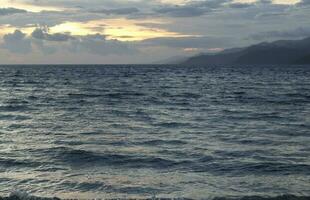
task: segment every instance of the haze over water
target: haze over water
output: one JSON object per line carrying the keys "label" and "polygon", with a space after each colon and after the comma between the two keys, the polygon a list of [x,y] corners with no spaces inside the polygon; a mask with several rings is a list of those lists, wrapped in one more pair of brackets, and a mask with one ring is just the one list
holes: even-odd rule
{"label": "haze over water", "polygon": [[16,189],[26,191],[37,196],[56,196],[64,198],[129,197],[150,197],[154,195],[161,197],[181,197],[198,198],[235,196],[240,197],[248,195],[273,196],[284,194],[310,195],[310,147],[310,70],[309,66],[250,66],[202,67],[188,66],[184,67],[172,66],[1,66],[0,71],[0,127],[0,195],[5,196]]}

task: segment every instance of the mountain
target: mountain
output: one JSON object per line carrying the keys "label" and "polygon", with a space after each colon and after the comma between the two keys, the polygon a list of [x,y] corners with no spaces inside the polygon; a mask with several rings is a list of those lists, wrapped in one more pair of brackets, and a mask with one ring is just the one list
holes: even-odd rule
{"label": "mountain", "polygon": [[309,64],[310,62],[310,54],[309,54],[305,56],[297,60],[296,59],[296,64]]}
{"label": "mountain", "polygon": [[281,40],[269,43],[265,42],[243,48],[228,49],[216,54],[212,55],[199,55],[192,57],[181,63],[185,65],[216,65],[239,64],[253,64],[257,65],[272,64],[310,64],[310,37],[300,40]]}
{"label": "mountain", "polygon": [[151,63],[153,64],[178,64],[184,62],[188,59],[188,57],[180,56],[176,56],[172,57],[162,60]]}

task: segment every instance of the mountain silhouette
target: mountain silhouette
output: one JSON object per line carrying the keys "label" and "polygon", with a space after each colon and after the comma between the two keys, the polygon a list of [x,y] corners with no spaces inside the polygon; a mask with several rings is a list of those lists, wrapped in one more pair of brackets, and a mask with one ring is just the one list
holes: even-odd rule
{"label": "mountain silhouette", "polygon": [[310,37],[300,40],[281,40],[269,43],[265,42],[243,48],[228,49],[216,54],[208,54],[195,56],[188,59],[180,64],[189,65],[216,65],[239,64],[253,64],[257,65],[274,64],[310,64]]}

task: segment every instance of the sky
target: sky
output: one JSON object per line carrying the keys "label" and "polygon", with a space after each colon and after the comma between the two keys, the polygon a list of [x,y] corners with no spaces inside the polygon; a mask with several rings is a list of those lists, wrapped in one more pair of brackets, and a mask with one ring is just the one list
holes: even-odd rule
{"label": "sky", "polygon": [[270,41],[282,39],[300,39],[310,36],[310,0],[0,0],[0,64],[136,64],[153,63],[175,57],[193,56],[197,54],[218,52],[228,48],[241,47],[265,41]]}

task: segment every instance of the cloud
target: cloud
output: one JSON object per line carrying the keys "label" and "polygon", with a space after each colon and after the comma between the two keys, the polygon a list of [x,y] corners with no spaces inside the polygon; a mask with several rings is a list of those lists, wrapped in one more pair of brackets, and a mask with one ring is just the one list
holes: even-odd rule
{"label": "cloud", "polygon": [[[295,0],[259,0],[255,1],[243,0],[130,0],[93,0],[89,1],[83,0],[20,0],[6,1],[12,3],[2,6],[7,8],[0,9],[0,17],[1,35],[18,28],[19,32],[7,34],[5,39],[0,37],[2,52],[10,51],[13,58],[27,56],[36,63],[39,53],[45,59],[44,54],[48,54],[47,62],[55,62],[57,57],[63,57],[63,59],[78,58],[96,58],[101,61],[109,55],[109,59],[116,58],[120,62],[132,61],[136,62],[136,58],[145,59],[145,54],[149,55],[149,59],[164,57],[182,54],[183,50],[199,50],[203,51],[208,49],[227,48],[235,46],[246,46],[252,43],[265,40],[274,40],[286,38],[293,39],[310,35],[307,20],[310,16],[309,8],[310,0],[304,0],[294,5]],[[109,39],[112,38],[127,39],[132,41],[136,38],[141,39],[143,34],[155,38],[141,41],[127,42]],[[62,8],[58,10],[43,11],[43,9],[48,7]],[[198,37],[184,37],[193,35]],[[45,26],[52,28],[49,31]],[[33,7],[42,9],[34,10]]]}
{"label": "cloud", "polygon": [[228,5],[230,6],[228,7],[233,8],[247,8],[253,6],[253,4],[251,3],[233,3]]}
{"label": "cloud", "polygon": [[75,52],[87,52],[92,54],[103,55],[111,55],[109,54],[119,55],[132,54],[136,52],[136,50],[128,44],[126,42],[122,42],[117,40],[108,40],[107,41],[106,36],[99,34],[94,34],[92,35],[82,36],[76,39],[77,40],[72,40],[70,44],[70,51]]}
{"label": "cloud", "polygon": [[143,46],[144,45],[159,46],[165,46],[175,48],[183,48],[181,49],[188,48],[201,48],[201,49],[229,47],[233,45],[233,41],[232,38],[226,37],[218,37],[206,36],[202,36],[200,37],[176,37],[178,38],[173,37],[157,38],[149,39],[142,41]]}
{"label": "cloud", "polygon": [[56,53],[59,48],[59,46],[50,44],[51,43],[48,43],[43,40],[32,40],[32,43],[33,45],[36,49],[38,51],[44,55],[50,55]]}
{"label": "cloud", "polygon": [[301,0],[300,4],[299,2],[298,5],[302,6],[306,6],[310,5],[310,0]]}
{"label": "cloud", "polygon": [[224,3],[226,3],[230,1],[228,0],[211,0],[207,1],[203,1],[193,2],[183,5],[167,6],[154,9],[152,10],[160,14],[165,14],[174,17],[194,17],[203,15],[214,10],[222,7]]}
{"label": "cloud", "polygon": [[0,16],[9,15],[20,13],[27,13],[27,11],[22,9],[10,8],[0,8]]}
{"label": "cloud", "polygon": [[250,39],[259,40],[263,40],[275,38],[289,39],[296,38],[296,39],[300,38],[309,37],[310,35],[310,28],[309,28],[300,27],[292,30],[288,30],[280,31],[278,30],[261,32],[259,33],[253,34],[249,37]]}
{"label": "cloud", "polygon": [[31,36],[36,39],[51,41],[55,41],[62,42],[67,41],[71,39],[75,39],[74,37],[69,34],[61,33],[49,34],[48,32],[48,28],[44,27],[46,28],[37,28],[32,32]]}
{"label": "cloud", "polygon": [[98,34],[94,34],[83,36],[73,36],[69,33],[61,33],[49,34],[47,28],[37,28],[28,36],[19,30],[15,30],[15,33],[6,34],[3,38],[3,43],[0,47],[9,51],[13,53],[23,54],[30,53],[34,50],[40,51],[45,54],[52,54],[58,51],[66,50],[71,53],[87,53],[99,55],[129,55],[133,54],[137,52],[137,50],[127,42],[123,42],[116,40],[111,40],[107,39],[105,35]]}
{"label": "cloud", "polygon": [[154,9],[154,11],[160,14],[166,14],[170,16],[177,17],[190,17],[199,16],[203,15],[206,11],[205,9],[197,7],[191,6],[175,6],[171,7],[164,7],[156,9]]}
{"label": "cloud", "polygon": [[102,13],[108,15],[127,15],[135,13],[138,13],[139,11],[139,9],[134,7],[129,7],[125,8],[111,9],[105,9],[93,10],[90,12],[98,13]]}
{"label": "cloud", "polygon": [[273,18],[282,17],[288,15],[288,13],[284,12],[272,12],[268,13],[260,13],[255,16],[256,19],[265,18]]}
{"label": "cloud", "polygon": [[26,34],[23,33],[19,30],[17,30],[13,33],[12,33],[4,35],[3,39],[3,43],[0,46],[1,47],[13,53],[22,54],[26,54],[31,52],[32,50],[31,42],[27,37],[26,39]]}

